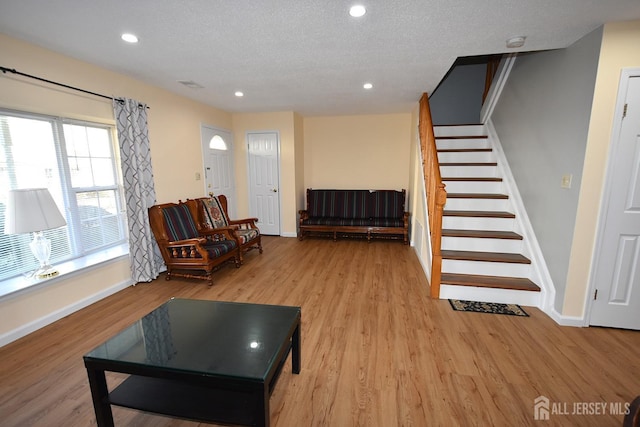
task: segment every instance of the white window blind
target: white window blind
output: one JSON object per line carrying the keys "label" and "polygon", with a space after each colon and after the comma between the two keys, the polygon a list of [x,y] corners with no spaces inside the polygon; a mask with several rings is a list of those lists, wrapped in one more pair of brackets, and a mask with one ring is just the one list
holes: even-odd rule
{"label": "white window blind", "polygon": [[4,215],[8,191],[12,189],[47,187],[67,222],[67,226],[44,232],[51,241],[51,264],[76,258],[126,242],[126,227],[120,175],[114,143],[114,127],[101,124],[68,120],[59,118],[0,110],[0,281],[26,273],[36,268],[38,264],[29,247],[32,235],[4,235]]}

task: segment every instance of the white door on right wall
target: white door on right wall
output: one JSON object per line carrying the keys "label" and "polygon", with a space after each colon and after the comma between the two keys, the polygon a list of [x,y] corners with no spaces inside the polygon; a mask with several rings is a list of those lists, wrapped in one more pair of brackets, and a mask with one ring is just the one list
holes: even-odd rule
{"label": "white door on right wall", "polygon": [[624,100],[624,105],[615,119],[620,131],[614,135],[609,161],[606,187],[608,196],[603,201],[605,205],[602,219],[603,223],[598,237],[595,264],[590,324],[595,325],[640,330],[640,73],[622,75],[619,98]]}

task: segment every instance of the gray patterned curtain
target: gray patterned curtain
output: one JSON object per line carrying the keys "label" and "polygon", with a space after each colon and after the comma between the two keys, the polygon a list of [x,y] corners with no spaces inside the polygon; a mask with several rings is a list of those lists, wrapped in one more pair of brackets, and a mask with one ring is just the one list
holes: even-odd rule
{"label": "gray patterned curtain", "polygon": [[131,99],[114,99],[113,105],[116,122],[121,158],[121,164],[129,230],[129,243],[132,277],[135,282],[148,282],[156,278],[164,267],[163,261],[157,244],[154,239],[149,225],[148,208],[155,204],[155,195],[147,123],[147,109],[145,105]]}

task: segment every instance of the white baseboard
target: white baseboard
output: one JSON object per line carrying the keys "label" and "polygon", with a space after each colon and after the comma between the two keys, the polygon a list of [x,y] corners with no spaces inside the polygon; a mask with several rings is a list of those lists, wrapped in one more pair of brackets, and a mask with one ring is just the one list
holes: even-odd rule
{"label": "white baseboard", "polygon": [[293,232],[284,232],[279,235],[282,237],[289,237],[298,238],[297,233]]}
{"label": "white baseboard", "polygon": [[418,251],[415,246],[411,245],[418,258],[419,261],[426,278],[430,285],[431,266],[428,264],[428,260],[424,259],[418,252]]}
{"label": "white baseboard", "polygon": [[559,313],[554,309],[556,308],[551,308],[547,314],[557,323],[562,326],[581,327],[586,327],[585,321],[584,317],[572,316],[566,316]]}
{"label": "white baseboard", "polygon": [[128,280],[121,282],[88,297],[53,312],[49,314],[19,327],[0,336],[0,347],[10,343],[52,323],[66,316],[75,312],[130,286],[136,284],[129,278]]}

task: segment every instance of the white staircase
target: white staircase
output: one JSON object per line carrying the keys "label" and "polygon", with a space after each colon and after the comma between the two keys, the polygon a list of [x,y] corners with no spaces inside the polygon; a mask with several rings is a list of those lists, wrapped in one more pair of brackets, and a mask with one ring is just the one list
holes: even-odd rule
{"label": "white staircase", "polygon": [[440,298],[446,298],[515,304],[542,307],[545,291],[539,286],[540,274],[534,263],[538,257],[532,256],[532,246],[526,239],[526,226],[515,212],[519,210],[514,204],[513,192],[506,183],[505,175],[510,173],[498,145],[484,125],[467,126],[438,126],[434,127],[442,180],[446,184],[447,200],[444,208],[442,242],[442,274]]}

